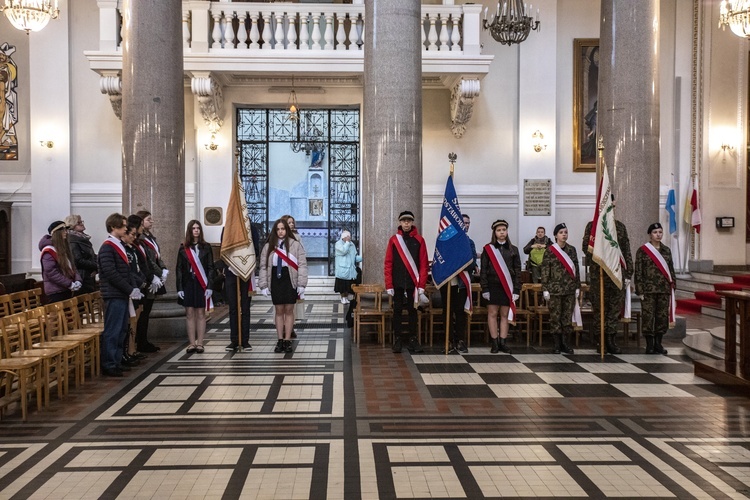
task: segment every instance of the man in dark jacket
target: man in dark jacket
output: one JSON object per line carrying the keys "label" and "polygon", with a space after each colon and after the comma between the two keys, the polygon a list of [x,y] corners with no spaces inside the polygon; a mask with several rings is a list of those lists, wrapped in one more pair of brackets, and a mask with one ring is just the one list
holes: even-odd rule
{"label": "man in dark jacket", "polygon": [[121,363],[123,352],[123,343],[128,330],[129,318],[129,305],[131,300],[138,300],[143,297],[136,279],[131,270],[127,254],[121,239],[127,231],[127,222],[125,216],[115,212],[106,219],[106,227],[109,235],[100,248],[98,255],[98,264],[100,272],[100,287],[104,304],[104,328],[102,336],[102,351],[101,355],[102,371],[107,376],[123,377]]}
{"label": "man in dark jacket", "polygon": [[65,222],[68,227],[68,243],[73,254],[75,265],[82,279],[82,287],[73,294],[80,295],[93,292],[98,288],[96,280],[96,275],[98,271],[97,257],[92,244],[90,240],[91,236],[85,233],[86,229],[84,222],[80,215],[76,214],[71,214],[65,218]]}
{"label": "man in dark jacket", "polygon": [[391,237],[387,246],[386,251],[384,270],[385,283],[387,292],[393,299],[393,316],[392,323],[394,340],[393,352],[400,353],[402,349],[402,314],[404,309],[408,311],[409,329],[409,343],[408,348],[410,352],[424,352],[416,337],[417,329],[417,304],[424,293],[428,271],[428,259],[425,242],[414,225],[414,214],[409,211],[403,211],[399,216],[399,228],[396,235]]}

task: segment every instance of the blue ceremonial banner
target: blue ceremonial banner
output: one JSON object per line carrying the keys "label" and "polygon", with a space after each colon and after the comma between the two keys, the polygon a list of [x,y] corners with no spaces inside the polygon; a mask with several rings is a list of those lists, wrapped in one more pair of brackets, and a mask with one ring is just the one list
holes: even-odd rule
{"label": "blue ceremonial banner", "polygon": [[442,286],[468,266],[475,258],[472,254],[469,238],[464,229],[464,224],[453,182],[453,177],[449,176],[447,182],[441,213],[432,267],[432,274],[433,280],[438,288]]}
{"label": "blue ceremonial banner", "polygon": [[676,200],[675,189],[671,189],[669,190],[665,205],[665,208],[668,213],[669,219],[669,233],[672,234],[677,231],[676,214],[675,210]]}

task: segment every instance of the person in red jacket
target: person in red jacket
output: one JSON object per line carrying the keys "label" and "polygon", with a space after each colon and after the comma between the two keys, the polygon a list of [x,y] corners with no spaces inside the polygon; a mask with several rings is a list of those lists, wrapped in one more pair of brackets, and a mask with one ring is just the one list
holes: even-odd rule
{"label": "person in red jacket", "polygon": [[396,234],[390,238],[386,250],[384,273],[386,291],[393,299],[393,315],[392,324],[394,341],[392,349],[394,353],[400,353],[402,349],[402,314],[404,309],[408,311],[409,331],[409,341],[408,348],[410,352],[415,353],[424,352],[416,337],[417,329],[417,306],[424,293],[428,272],[428,259],[425,241],[420,235],[414,223],[414,214],[410,211],[404,211],[399,214],[399,228]]}

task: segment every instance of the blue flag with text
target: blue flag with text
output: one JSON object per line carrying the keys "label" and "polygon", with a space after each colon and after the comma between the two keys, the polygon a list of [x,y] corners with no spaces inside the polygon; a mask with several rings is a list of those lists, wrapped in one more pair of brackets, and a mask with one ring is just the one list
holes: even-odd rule
{"label": "blue flag with text", "polygon": [[469,238],[464,229],[464,224],[453,182],[453,177],[449,176],[447,182],[442,206],[432,267],[432,276],[437,288],[441,287],[467,267],[475,258],[472,254]]}

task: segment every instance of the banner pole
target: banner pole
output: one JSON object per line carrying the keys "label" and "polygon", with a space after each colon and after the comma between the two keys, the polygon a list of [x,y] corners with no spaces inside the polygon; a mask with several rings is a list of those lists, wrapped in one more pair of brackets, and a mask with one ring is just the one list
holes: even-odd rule
{"label": "banner pole", "polygon": [[599,287],[600,315],[600,349],[601,359],[603,360],[605,356],[605,346],[604,339],[605,335],[604,320],[604,295],[603,270],[601,266],[599,268]]}
{"label": "banner pole", "polygon": [[446,334],[445,343],[445,355],[449,354],[450,325],[451,323],[451,295],[452,287],[450,281],[446,284],[447,288],[447,294],[445,308],[445,330]]}

